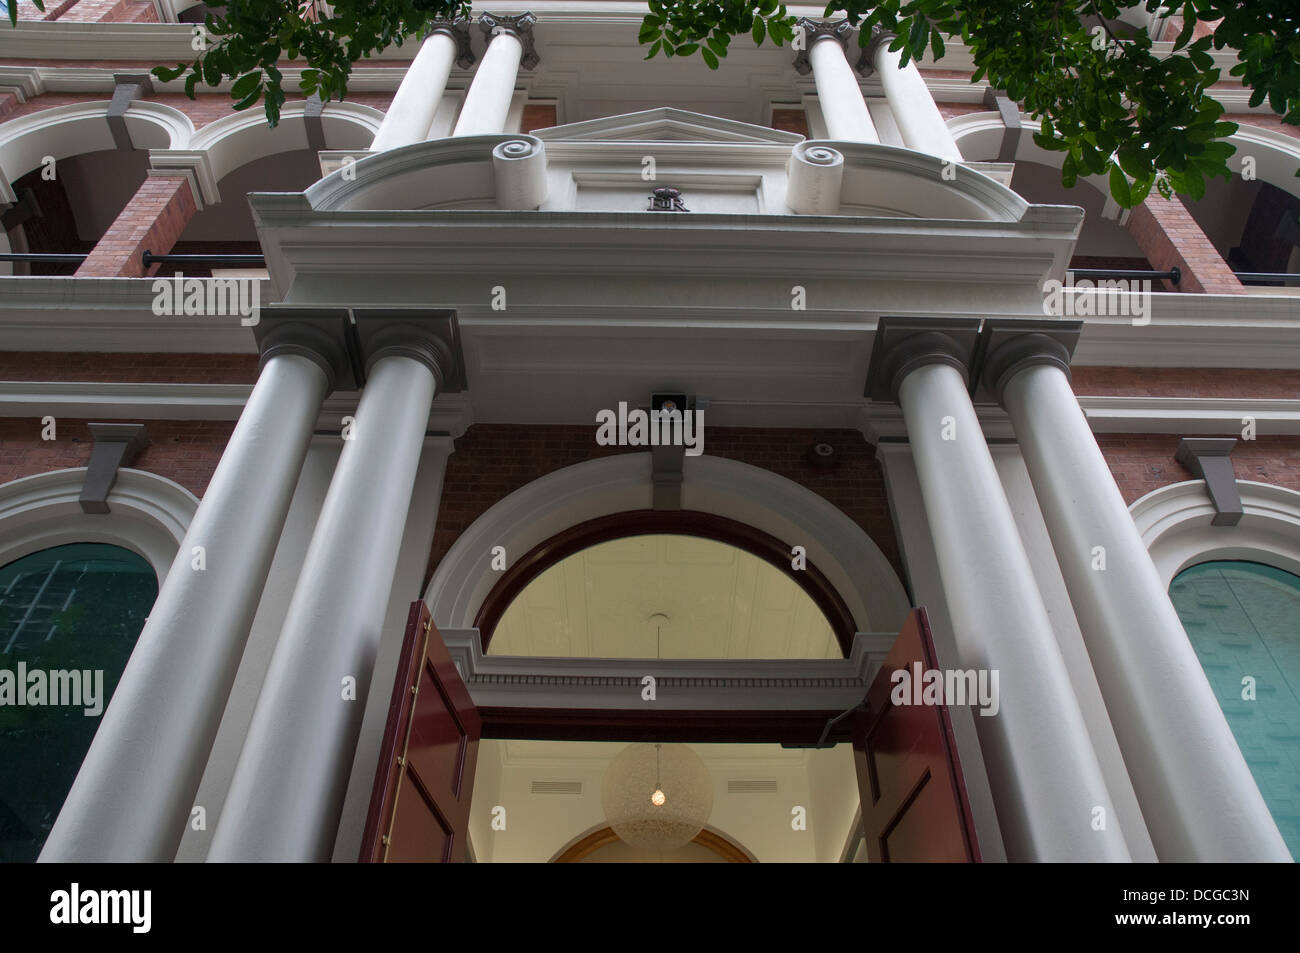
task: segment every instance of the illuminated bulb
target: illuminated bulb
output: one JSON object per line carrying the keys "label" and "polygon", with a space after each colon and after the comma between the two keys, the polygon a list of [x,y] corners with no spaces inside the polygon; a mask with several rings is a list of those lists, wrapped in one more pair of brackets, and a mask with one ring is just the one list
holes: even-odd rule
{"label": "illuminated bulb", "polygon": [[663,791],[657,788],[652,794],[650,799],[652,804],[657,807],[663,806],[666,802],[666,796]]}

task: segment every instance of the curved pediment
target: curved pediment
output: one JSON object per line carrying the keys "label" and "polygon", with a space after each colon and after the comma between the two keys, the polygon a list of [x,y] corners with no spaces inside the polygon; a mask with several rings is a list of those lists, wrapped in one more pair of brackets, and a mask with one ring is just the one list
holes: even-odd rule
{"label": "curved pediment", "polygon": [[765,144],[791,146],[805,138],[798,134],[669,107],[660,108],[568,124],[537,131],[537,138],[550,142],[691,142]]}
{"label": "curved pediment", "polygon": [[432,140],[380,152],[346,164],[308,188],[303,195],[317,211],[408,210],[463,208],[536,208],[545,197],[546,156],[541,141],[529,135],[481,135]]}
{"label": "curved pediment", "polygon": [[875,143],[811,140],[800,143],[792,150],[786,204],[796,213],[829,215],[844,214],[876,217],[1019,222],[1031,208],[1028,202],[1005,185],[962,164],[905,148]]}

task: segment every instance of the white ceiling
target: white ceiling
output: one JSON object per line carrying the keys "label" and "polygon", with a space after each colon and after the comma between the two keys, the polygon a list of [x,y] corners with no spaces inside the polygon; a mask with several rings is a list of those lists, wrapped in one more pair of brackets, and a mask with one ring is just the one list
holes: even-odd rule
{"label": "white ceiling", "polygon": [[839,658],[843,656],[828,621],[811,599],[789,576],[748,552],[714,540],[678,535],[643,535],[600,543],[558,562],[528,584],[505,612],[491,639],[489,650],[493,655],[619,658],[775,659],[788,658]]}
{"label": "white ceiling", "polygon": [[[760,862],[838,862],[854,821],[859,802],[851,748],[845,744],[825,750],[789,750],[774,744],[691,744],[704,761],[714,782],[714,807],[707,826],[743,848]],[[608,763],[627,745],[623,743],[483,740],[480,744],[471,809],[470,834],[476,860],[483,862],[546,862],[579,838],[607,824],[601,806],[601,785]],[[633,851],[620,843],[592,854],[591,862],[699,862],[713,859],[698,849],[659,855]],[[580,782],[581,794],[533,794],[533,781]],[[775,790],[762,793],[729,793],[728,781],[775,781]],[[492,809],[504,808],[505,830],[492,830]],[[797,831],[791,824],[795,807],[802,808],[807,829]]]}

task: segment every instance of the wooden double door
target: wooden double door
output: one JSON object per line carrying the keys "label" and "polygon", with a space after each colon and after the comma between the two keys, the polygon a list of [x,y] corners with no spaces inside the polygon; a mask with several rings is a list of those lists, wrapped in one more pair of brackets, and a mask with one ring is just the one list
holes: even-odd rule
{"label": "wooden double door", "polygon": [[[465,860],[470,805],[478,746],[484,724],[422,601],[411,606],[360,855],[364,862],[449,862]],[[867,854],[871,862],[975,862],[980,855],[947,705],[892,705],[892,673],[920,664],[925,671],[938,668],[925,610],[913,609],[868,691],[863,708],[853,716],[852,732]]]}

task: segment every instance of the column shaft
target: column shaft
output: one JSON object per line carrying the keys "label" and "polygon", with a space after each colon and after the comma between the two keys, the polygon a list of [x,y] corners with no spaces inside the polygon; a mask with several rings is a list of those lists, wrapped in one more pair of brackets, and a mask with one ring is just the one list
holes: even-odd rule
{"label": "column shaft", "polygon": [[[1290,855],[1247,766],[1182,625],[1061,367],[1036,364],[1011,373],[1003,388],[1003,401],[1010,414],[1106,704],[1155,846],[1161,861],[1290,861]],[[1105,569],[1096,568],[1100,546]]]}
{"label": "column shaft", "polygon": [[813,38],[808,54],[829,139],[843,141],[880,142],[879,138],[854,74],[848,63],[839,40],[831,36]]}
{"label": "column shaft", "polygon": [[434,372],[420,360],[391,352],[373,361],[357,412],[353,437],[344,446],[304,561],[302,571],[256,707],[209,854],[213,861],[326,861],[331,856],[389,597],[435,387]]}
{"label": "column shaft", "polygon": [[329,381],[327,374],[315,361],[298,354],[282,354],[268,359],[182,542],[72,788],[42,852],[41,861],[172,861],[182,835],[219,725]]}
{"label": "column shaft", "polygon": [[504,133],[506,123],[524,48],[519,38],[510,32],[502,31],[493,35],[482,61],[477,69],[453,132],[453,137]]}
{"label": "column shaft", "polygon": [[457,41],[448,32],[439,30],[426,38],[406,73],[378,131],[371,146],[372,151],[381,151],[424,141],[427,137],[445,90],[458,49]]}
{"label": "column shaft", "polygon": [[[1045,608],[966,387],[964,375],[948,364],[932,363],[919,365],[903,379],[899,394],[948,603],[961,667],[998,670],[1000,711],[994,716],[974,716],[1009,857],[1013,861],[1127,861],[1129,856]],[[1105,830],[1093,829],[1097,808],[1104,810]]]}
{"label": "column shaft", "polygon": [[962,161],[962,155],[914,61],[910,61],[905,68],[900,66],[900,51],[889,51],[889,38],[882,38],[876,45],[873,58],[873,65],[881,80],[886,97],[905,144],[908,148],[958,162]]}

